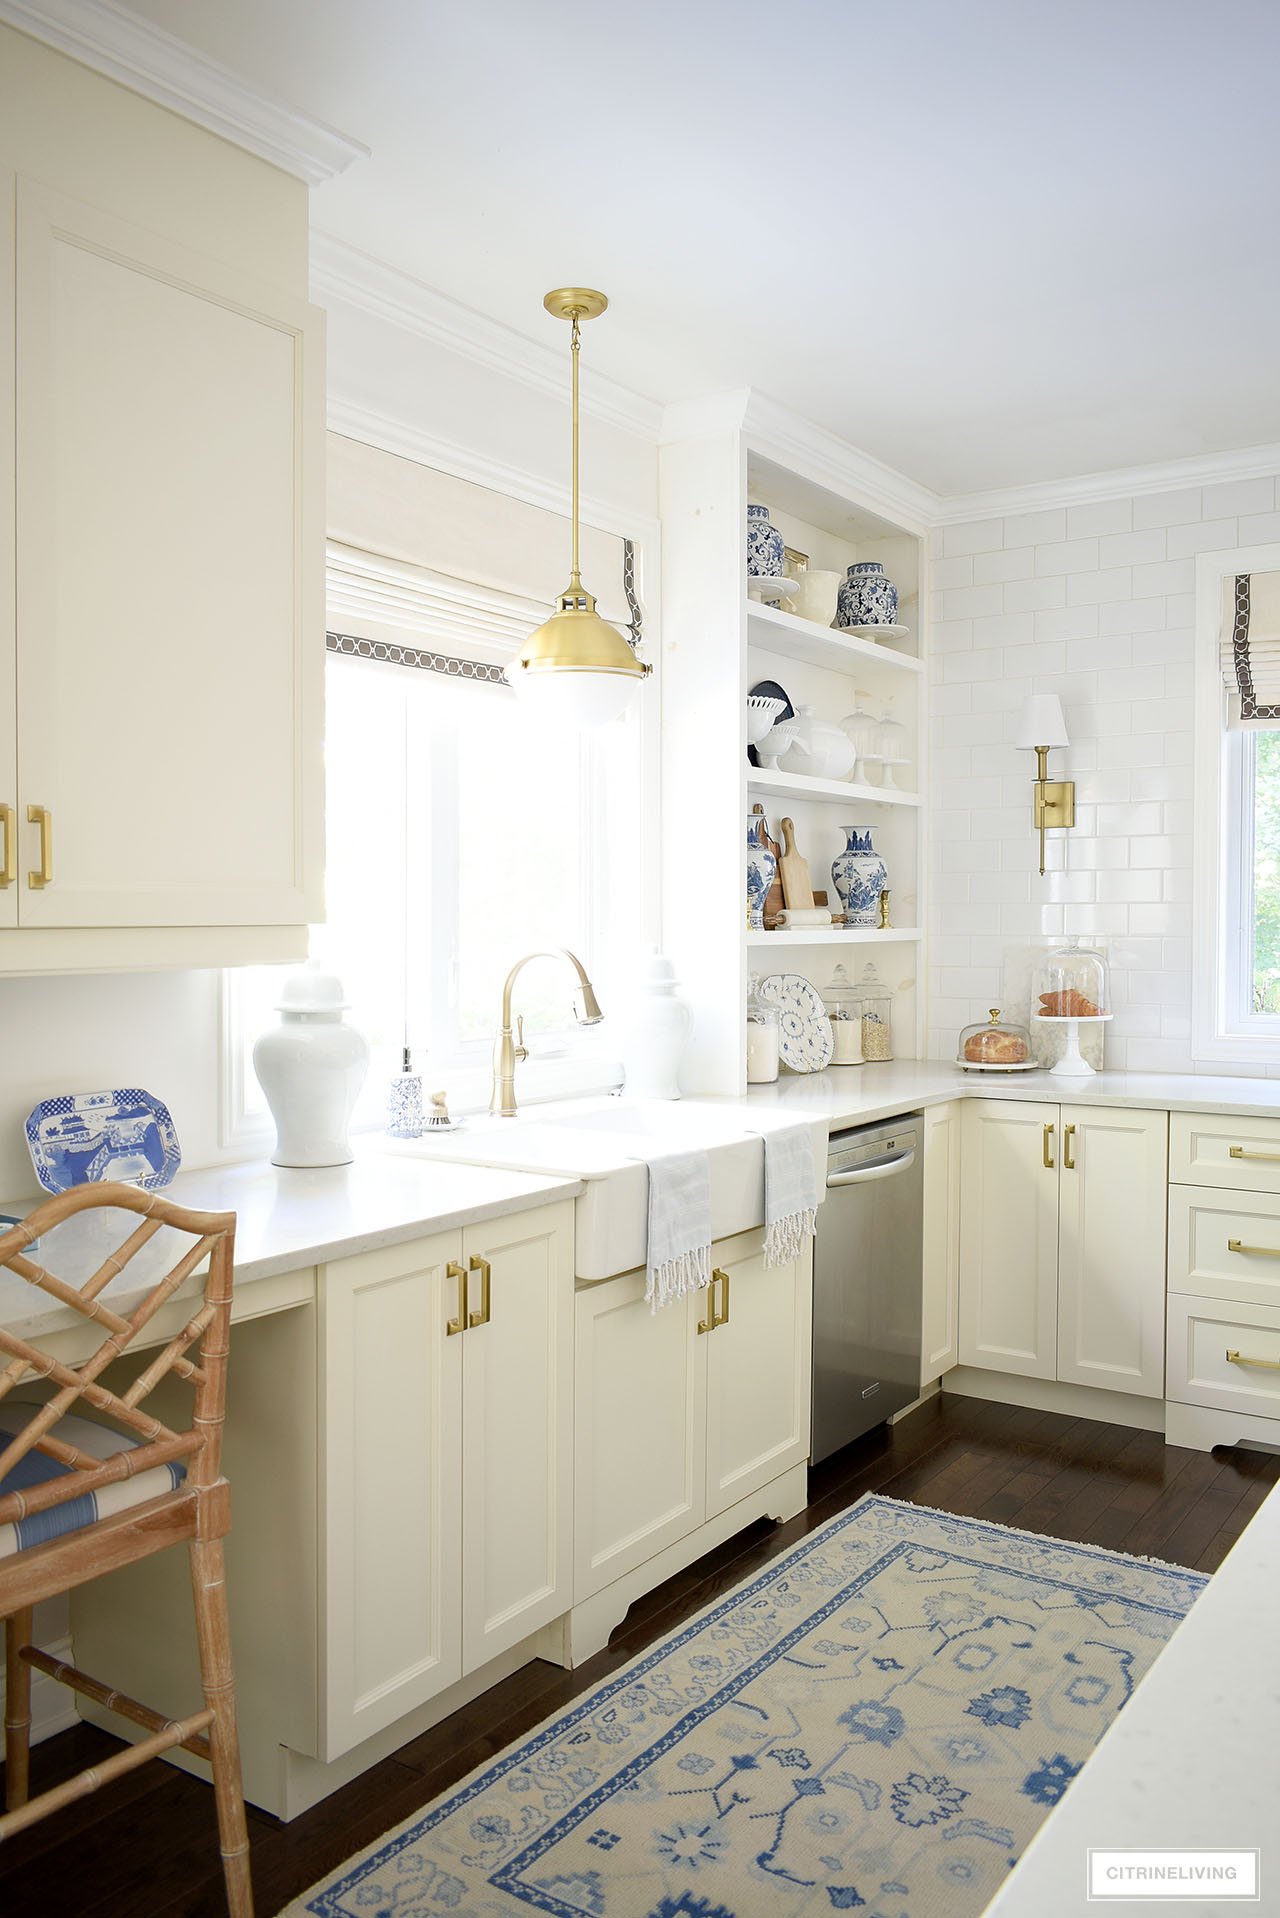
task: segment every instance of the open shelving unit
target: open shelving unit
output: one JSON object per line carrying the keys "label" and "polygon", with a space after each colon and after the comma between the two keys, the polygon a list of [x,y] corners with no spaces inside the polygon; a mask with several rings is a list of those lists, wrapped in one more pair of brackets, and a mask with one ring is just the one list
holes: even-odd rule
{"label": "open shelving unit", "polygon": [[[869,959],[894,993],[894,1046],[898,1057],[921,1056],[924,1036],[922,962],[925,881],[927,633],[922,620],[926,526],[868,472],[866,461],[827,437],[779,429],[778,410],[746,393],[698,404],[660,451],[663,537],[663,936],[695,1016],[687,1081],[690,1091],[731,1094],[745,1088],[745,996],[749,972],[799,971],[823,988],[842,955],[855,979]],[[829,868],[851,829],[870,830],[887,867],[893,924],[888,929],[823,927],[760,931],[746,927],[745,870],[746,816],[759,802],[775,839],[789,817],[815,886],[836,898]],[[752,767],[747,760],[745,699],[750,688],[767,679],[784,688],[792,703],[837,723],[856,708],[890,715],[907,728],[910,763],[895,769],[895,788]],[[789,547],[807,554],[811,567],[842,572],[856,559],[879,559],[899,589],[899,634],[884,640],[833,629],[749,597],[746,588],[746,506],[749,499],[764,503]]]}

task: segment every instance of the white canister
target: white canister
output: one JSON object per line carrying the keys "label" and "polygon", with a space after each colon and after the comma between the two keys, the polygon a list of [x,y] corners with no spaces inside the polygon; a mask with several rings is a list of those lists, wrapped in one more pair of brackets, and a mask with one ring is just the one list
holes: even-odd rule
{"label": "white canister", "polygon": [[643,956],[629,1016],[625,1019],[623,1041],[624,1097],[631,1099],[675,1100],[681,1097],[679,1074],[692,1022],[689,1006],[676,993],[677,982],[673,966],[656,946],[650,946]]}
{"label": "white canister", "polygon": [[275,1122],[277,1139],[271,1163],[286,1167],[322,1167],[349,1164],[353,1157],[346,1130],[368,1067],[369,1047],[363,1035],[342,1020],[347,1005],[340,979],[316,966],[309,966],[286,977],[277,1008],[281,1016],[281,1025],[262,1034],[255,1043],[252,1062]]}

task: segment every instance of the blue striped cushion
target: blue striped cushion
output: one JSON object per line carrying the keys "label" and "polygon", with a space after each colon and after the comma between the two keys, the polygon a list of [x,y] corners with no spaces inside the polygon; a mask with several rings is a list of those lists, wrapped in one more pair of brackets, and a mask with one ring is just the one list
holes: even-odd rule
{"label": "blue striped cushion", "polygon": [[[176,1487],[186,1477],[186,1467],[175,1460],[9,1524],[0,1525],[0,1559],[75,1531],[102,1518],[143,1503]],[[135,1447],[143,1441],[124,1437],[107,1426],[82,1416],[68,1415],[55,1423],[50,1434],[94,1457],[106,1458],[123,1449]],[[31,1451],[0,1482],[0,1494],[24,1490],[56,1478],[76,1475],[74,1469]],[[9,1397],[0,1402],[0,1451],[23,1429],[42,1401]]]}

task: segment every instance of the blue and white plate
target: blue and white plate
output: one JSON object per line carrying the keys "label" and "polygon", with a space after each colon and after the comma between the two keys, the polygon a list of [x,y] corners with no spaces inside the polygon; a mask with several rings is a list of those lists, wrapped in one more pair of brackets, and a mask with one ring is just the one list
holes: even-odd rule
{"label": "blue and white plate", "polygon": [[125,1088],[47,1099],[36,1106],[25,1121],[25,1135],[37,1177],[45,1189],[55,1194],[90,1182],[121,1181],[151,1191],[169,1185],[181,1165],[181,1152],[171,1116],[166,1106],[141,1088]]}
{"label": "blue and white plate", "polygon": [[830,1021],[818,991],[804,975],[783,973],[768,976],[761,980],[758,989],[761,996],[778,1008],[780,1021],[779,1051],[783,1063],[795,1073],[808,1073],[822,1070],[830,1063],[835,1047]]}

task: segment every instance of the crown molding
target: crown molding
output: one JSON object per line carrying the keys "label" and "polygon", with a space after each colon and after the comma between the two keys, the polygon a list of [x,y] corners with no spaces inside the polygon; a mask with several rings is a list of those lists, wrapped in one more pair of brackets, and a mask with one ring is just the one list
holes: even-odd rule
{"label": "crown molding", "polygon": [[369,149],[346,135],[254,89],[240,77],[168,33],[136,18],[109,0],[0,0],[0,20],[315,187],[342,172],[357,158],[368,157]]}
{"label": "crown molding", "polygon": [[[311,237],[311,295],[322,304],[334,299],[368,313],[492,371],[565,401],[570,393],[568,354],[533,340],[506,325],[471,310],[407,274],[359,251],[333,236],[313,229]],[[657,441],[663,412],[660,405],[588,368],[581,375],[582,409],[597,419],[644,440]]]}
{"label": "crown molding", "polygon": [[937,522],[942,501],[934,491],[756,391],[749,393],[743,427],[756,450],[842,496],[855,498],[863,505],[921,535]]}
{"label": "crown molding", "polygon": [[938,496],[933,524],[952,524],[1058,507],[1068,507],[1280,474],[1280,444],[1269,444],[1165,462],[966,494]]}

